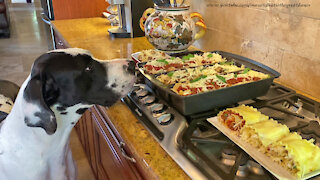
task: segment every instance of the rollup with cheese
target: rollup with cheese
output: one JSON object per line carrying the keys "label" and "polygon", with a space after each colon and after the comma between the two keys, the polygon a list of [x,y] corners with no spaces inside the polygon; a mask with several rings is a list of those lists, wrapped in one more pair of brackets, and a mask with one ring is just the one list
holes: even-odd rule
{"label": "rollup with cheese", "polygon": [[290,133],[290,132],[289,128],[285,125],[283,125],[274,120],[270,119],[268,120],[262,121],[252,124],[246,126],[241,129],[240,134],[241,139],[248,142],[252,145],[257,148],[262,152],[265,152],[267,148],[270,144],[275,142],[282,138]]}
{"label": "rollup with cheese", "polygon": [[240,105],[240,106],[232,108],[227,108],[226,110],[222,111],[218,114],[218,117],[219,121],[226,125],[228,128],[239,133],[242,128],[242,127],[262,121],[268,120],[270,118],[267,116],[262,114],[256,109],[250,106]]}
{"label": "rollup with cheese", "polygon": [[281,165],[286,168],[293,174],[301,178],[306,174],[316,170],[320,170],[320,148],[313,144],[313,140],[307,140],[303,139],[300,135],[295,132],[284,137],[277,142],[273,143],[268,146],[266,154],[275,161]]}

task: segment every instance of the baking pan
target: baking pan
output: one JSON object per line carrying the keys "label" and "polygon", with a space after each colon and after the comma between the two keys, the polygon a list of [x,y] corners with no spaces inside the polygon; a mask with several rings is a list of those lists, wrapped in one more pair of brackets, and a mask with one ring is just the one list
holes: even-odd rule
{"label": "baking pan", "polygon": [[[144,63],[138,63],[139,70],[144,77],[147,85],[154,90],[155,93],[163,98],[172,106],[178,110],[181,114],[185,115],[189,115],[211,110],[215,108],[221,107],[233,104],[237,102],[245,100],[254,98],[266,94],[274,79],[279,77],[280,73],[274,70],[273,69],[253,60],[237,55],[230,53],[222,51],[213,51],[213,53],[218,53],[229,61],[234,61],[237,66],[242,64],[251,69],[270,75],[270,78],[257,81],[253,82],[229,87],[187,96],[183,96],[179,95],[174,92],[166,85],[157,80],[154,75],[151,75],[144,72],[143,67]],[[204,52],[195,51],[186,53],[187,54],[199,54]],[[179,54],[179,57],[186,54]]]}

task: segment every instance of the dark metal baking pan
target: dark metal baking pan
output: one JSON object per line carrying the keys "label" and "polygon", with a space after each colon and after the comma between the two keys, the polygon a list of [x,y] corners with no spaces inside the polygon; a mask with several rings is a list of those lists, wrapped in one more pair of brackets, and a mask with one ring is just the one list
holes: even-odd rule
{"label": "dark metal baking pan", "polygon": [[[189,115],[211,110],[214,108],[230,105],[235,103],[241,101],[254,98],[266,94],[268,90],[274,79],[279,77],[280,73],[267,66],[255,61],[241,56],[226,52],[222,51],[213,51],[213,53],[218,53],[229,61],[234,61],[238,65],[242,64],[251,69],[270,75],[270,78],[248,83],[215,90],[187,96],[183,96],[179,95],[172,91],[171,91],[170,87],[166,86],[156,79],[154,75],[146,74],[143,69],[143,65],[146,63],[138,63],[139,70],[144,77],[147,85],[151,88],[159,95],[163,98],[171,105],[184,115]],[[199,50],[195,52],[188,52],[188,54],[195,54],[199,54]]]}

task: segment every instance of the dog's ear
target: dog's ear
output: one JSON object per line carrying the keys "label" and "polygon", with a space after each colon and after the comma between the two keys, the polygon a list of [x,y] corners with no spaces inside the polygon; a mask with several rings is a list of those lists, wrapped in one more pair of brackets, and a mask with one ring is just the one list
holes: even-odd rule
{"label": "dog's ear", "polygon": [[50,135],[54,134],[57,128],[57,124],[56,119],[54,112],[50,109],[50,105],[52,105],[58,95],[58,91],[53,78],[48,78],[48,76],[45,72],[45,70],[41,64],[35,63],[33,67],[31,72],[30,79],[24,91],[24,98],[26,102],[26,107],[23,107],[25,118],[24,120],[28,127],[40,127],[44,129],[46,133]]}

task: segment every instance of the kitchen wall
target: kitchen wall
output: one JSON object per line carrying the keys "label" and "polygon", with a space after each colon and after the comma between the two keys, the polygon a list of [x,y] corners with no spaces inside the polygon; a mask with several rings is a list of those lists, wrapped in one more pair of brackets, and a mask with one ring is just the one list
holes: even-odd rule
{"label": "kitchen wall", "polygon": [[[237,0],[191,0],[192,11],[200,12],[203,16],[208,28],[206,35],[200,40],[195,43],[196,46],[205,50],[222,50],[242,55],[263,63],[273,68],[281,73],[281,77],[278,81],[283,84],[301,91],[318,99],[320,98],[320,4],[320,0]],[[248,2],[257,4],[274,3],[302,3],[310,7],[298,7],[294,8],[278,7],[219,7],[220,5],[229,3],[244,4]]]}

